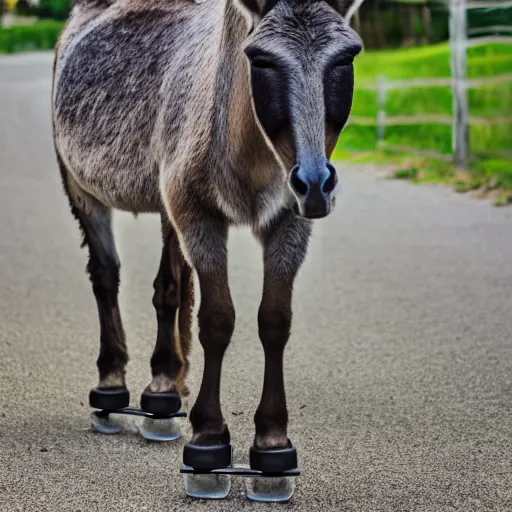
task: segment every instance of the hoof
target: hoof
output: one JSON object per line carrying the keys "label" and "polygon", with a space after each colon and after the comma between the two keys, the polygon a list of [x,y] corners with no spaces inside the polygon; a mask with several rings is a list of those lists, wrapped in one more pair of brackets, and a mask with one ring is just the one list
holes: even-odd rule
{"label": "hoof", "polygon": [[164,417],[175,413],[179,411],[181,407],[181,402],[180,397],[177,392],[157,393],[151,392],[148,388],[141,394],[141,409],[158,417]]}
{"label": "hoof", "polygon": [[250,447],[250,465],[251,469],[259,470],[264,473],[279,473],[298,468],[297,450],[293,448],[289,440],[289,447],[282,449],[275,449],[261,450],[254,447]]}
{"label": "hoof", "polygon": [[118,410],[129,406],[130,395],[128,390],[125,388],[94,388],[90,391],[89,398],[89,403],[92,408],[102,410]]}

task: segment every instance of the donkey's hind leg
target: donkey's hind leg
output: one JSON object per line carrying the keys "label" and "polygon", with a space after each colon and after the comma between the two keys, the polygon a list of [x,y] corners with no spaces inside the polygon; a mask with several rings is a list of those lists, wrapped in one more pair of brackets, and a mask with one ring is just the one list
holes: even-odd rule
{"label": "donkey's hind leg", "polygon": [[177,237],[166,216],[162,214],[162,231],[163,243],[162,254],[158,273],[154,281],[154,289],[153,304],[155,308],[158,325],[156,345],[151,359],[152,381],[144,392],[141,400],[143,409],[153,413],[163,415],[175,412],[180,406],[181,398],[188,396],[188,390],[185,384],[185,379],[188,369],[188,358],[191,336],[191,318],[193,302],[193,283],[191,270],[181,254]]}
{"label": "donkey's hind leg", "polygon": [[59,161],[65,189],[70,201],[72,212],[79,222],[84,236],[84,243],[89,247],[89,261],[87,267],[97,304],[100,326],[100,352],[97,362],[99,373],[99,387],[90,394],[91,407],[101,409],[114,409],[128,406],[129,395],[125,385],[125,368],[128,358],[123,327],[118,303],[119,273],[120,265],[115,246],[111,224],[111,211],[90,195],[82,190],[65,168],[63,163]]}

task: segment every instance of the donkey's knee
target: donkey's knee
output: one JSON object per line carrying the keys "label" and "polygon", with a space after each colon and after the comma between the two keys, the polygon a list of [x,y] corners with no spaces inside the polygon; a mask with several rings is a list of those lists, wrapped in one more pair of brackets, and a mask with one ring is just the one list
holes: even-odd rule
{"label": "donkey's knee", "polygon": [[167,283],[162,282],[162,280],[157,277],[154,282],[154,293],[152,301],[154,307],[158,318],[166,317],[170,314],[175,314],[176,310],[180,307],[180,298],[179,283],[173,280]]}
{"label": "donkey's knee", "polygon": [[158,333],[156,345],[150,361],[153,377],[150,387],[151,391],[156,392],[166,391],[175,387],[175,380],[183,365],[182,359],[179,355],[179,341],[178,312],[180,303],[179,290],[179,283],[172,281],[167,281],[157,276],[154,282],[154,288],[153,303],[158,321]]}
{"label": "donkey's knee", "polygon": [[269,307],[262,304],[259,309],[258,316],[258,323],[260,339],[264,348],[265,352],[282,351],[284,348],[290,336],[292,315],[289,309],[274,307]]}
{"label": "donkey's knee", "polygon": [[235,311],[232,303],[220,304],[214,307],[201,306],[198,317],[199,325],[199,336],[200,342],[205,350],[218,350],[224,352],[230,342],[235,326]]}
{"label": "donkey's knee", "polygon": [[149,386],[149,390],[154,393],[170,392],[178,390],[181,394],[185,388],[183,381],[188,364],[186,359],[187,355],[182,349],[179,315],[181,305],[182,269],[183,262],[174,232],[168,223],[167,219],[163,216],[162,221],[163,243],[162,253],[159,270],[153,284],[154,288],[153,303],[156,313],[158,323],[157,340],[151,360],[152,380]]}
{"label": "donkey's knee", "polygon": [[261,400],[254,417],[256,432],[254,444],[259,449],[282,448],[287,446],[287,430],[288,416],[284,392],[283,373],[283,359],[284,349],[290,335],[292,313],[287,300],[277,301],[278,289],[272,294],[266,293],[260,306],[258,314],[259,335],[265,352],[265,373],[263,393]]}
{"label": "donkey's knee", "polygon": [[125,387],[125,382],[124,376],[125,374],[125,367],[128,361],[128,355],[123,343],[121,346],[121,339],[118,344],[107,347],[102,343],[99,356],[97,360],[97,364],[100,380],[99,387],[103,388],[114,387]]}
{"label": "donkey's knee", "polygon": [[124,370],[128,360],[123,327],[117,299],[119,284],[119,272],[120,266],[117,258],[107,258],[100,262],[94,255],[91,247],[91,254],[88,266],[88,270],[97,303],[101,329],[100,340],[100,352],[97,363],[100,379],[100,387],[124,387]]}
{"label": "donkey's knee", "polygon": [[116,254],[105,254],[100,258],[95,252],[94,247],[90,247],[90,256],[87,269],[92,285],[94,293],[96,297],[110,302],[113,298],[117,298],[119,286],[120,264]]}

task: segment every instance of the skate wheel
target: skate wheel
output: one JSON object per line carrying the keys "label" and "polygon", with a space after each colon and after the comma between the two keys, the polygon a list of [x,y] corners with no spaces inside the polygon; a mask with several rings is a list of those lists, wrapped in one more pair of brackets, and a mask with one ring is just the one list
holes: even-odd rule
{"label": "skate wheel", "polygon": [[146,440],[153,441],[166,442],[175,440],[181,438],[181,431],[179,423],[173,418],[162,419],[144,418],[140,430],[141,434]]}
{"label": "skate wheel", "polygon": [[287,502],[294,494],[296,476],[259,476],[257,477],[249,477],[245,479],[246,489],[246,495],[249,500],[259,502]]}
{"label": "skate wheel", "polygon": [[100,410],[112,410],[121,409],[129,406],[130,395],[128,390],[125,388],[94,388],[90,391],[89,398],[89,403],[92,408]]}
{"label": "skate wheel", "polygon": [[229,475],[221,474],[205,473],[207,474],[183,474],[184,485],[186,493],[189,497],[200,499],[224,499],[229,493],[231,485],[231,478]]}
{"label": "skate wheel", "polygon": [[123,429],[124,425],[121,418],[119,416],[110,414],[108,415],[98,414],[97,412],[93,412],[91,415],[92,428],[99,433],[111,435],[120,433]]}

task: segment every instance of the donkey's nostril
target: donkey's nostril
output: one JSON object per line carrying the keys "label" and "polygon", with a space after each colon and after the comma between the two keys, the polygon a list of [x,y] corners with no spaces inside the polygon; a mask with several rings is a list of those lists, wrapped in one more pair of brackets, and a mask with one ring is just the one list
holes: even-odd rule
{"label": "donkey's nostril", "polygon": [[300,195],[305,196],[308,191],[308,185],[302,181],[298,175],[299,170],[299,166],[296,166],[292,169],[290,179],[290,183],[295,192],[296,192]]}
{"label": "donkey's nostril", "polygon": [[337,181],[337,177],[335,168],[329,163],[326,164],[329,173],[329,177],[325,180],[322,186],[322,191],[327,194],[333,191],[336,185]]}

